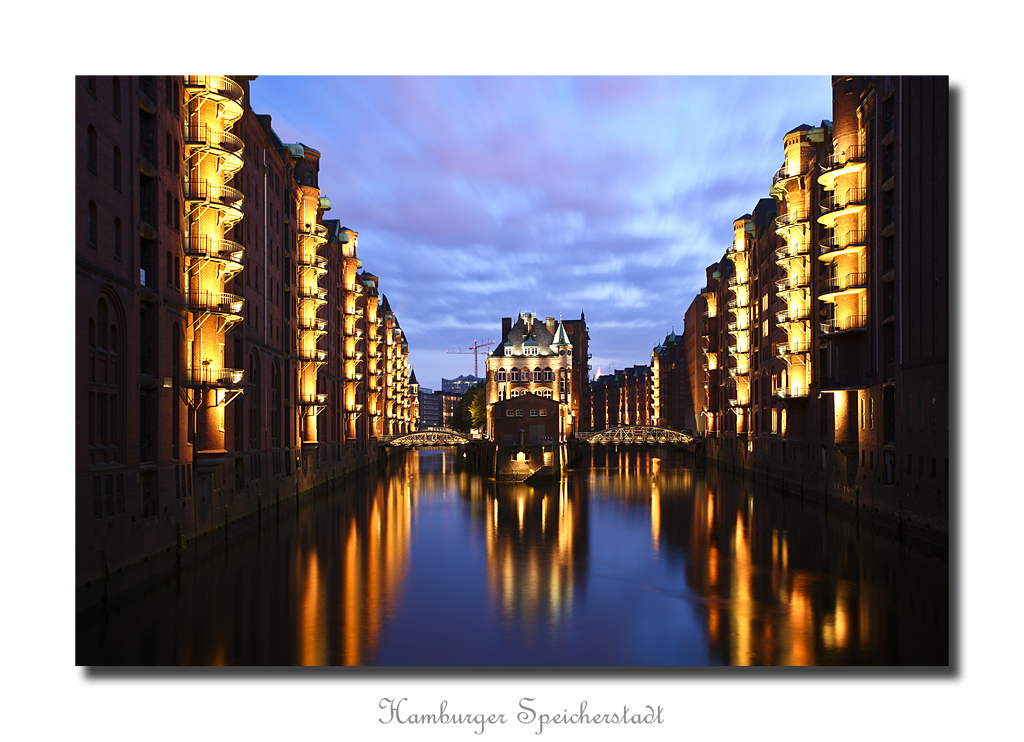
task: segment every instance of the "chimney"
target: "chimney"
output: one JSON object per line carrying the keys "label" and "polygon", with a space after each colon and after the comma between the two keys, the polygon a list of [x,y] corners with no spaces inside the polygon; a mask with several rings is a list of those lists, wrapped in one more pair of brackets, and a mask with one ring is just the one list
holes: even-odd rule
{"label": "chimney", "polygon": [[554,317],[547,317],[545,321],[546,326],[549,332],[554,335],[556,328],[556,321]]}
{"label": "chimney", "polygon": [[510,317],[506,317],[502,319],[502,330],[501,341],[504,342],[511,330],[512,325],[512,321]]}

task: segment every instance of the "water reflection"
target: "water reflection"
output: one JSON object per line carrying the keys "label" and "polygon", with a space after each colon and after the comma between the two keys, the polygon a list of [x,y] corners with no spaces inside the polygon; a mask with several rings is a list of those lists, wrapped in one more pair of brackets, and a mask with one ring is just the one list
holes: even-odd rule
{"label": "water reflection", "polygon": [[727,473],[701,470],[671,450],[596,449],[578,470],[545,486],[489,483],[466,471],[459,458],[436,451],[412,452],[388,472],[264,512],[259,528],[198,554],[189,551],[180,568],[137,593],[78,616],[78,664],[246,664],[253,665],[474,664],[675,665],[946,664],[948,660],[948,567],[945,555],[858,527],[856,521],[771,492]]}

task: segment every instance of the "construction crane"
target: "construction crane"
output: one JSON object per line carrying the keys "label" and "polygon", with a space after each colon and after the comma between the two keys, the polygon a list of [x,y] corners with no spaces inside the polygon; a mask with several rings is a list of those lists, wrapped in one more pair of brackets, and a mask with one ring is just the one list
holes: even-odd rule
{"label": "construction crane", "polygon": [[473,353],[474,357],[474,376],[479,378],[478,369],[478,350],[481,348],[486,348],[495,344],[495,341],[488,341],[481,343],[474,339],[474,344],[466,351],[461,351],[461,345],[457,351],[445,351],[449,354],[466,354]]}

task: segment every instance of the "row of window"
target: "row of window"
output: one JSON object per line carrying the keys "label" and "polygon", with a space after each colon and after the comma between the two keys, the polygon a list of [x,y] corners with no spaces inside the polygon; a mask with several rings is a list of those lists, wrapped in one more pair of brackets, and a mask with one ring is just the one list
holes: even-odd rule
{"label": "row of window", "polygon": [[[501,382],[511,381],[514,382],[531,380],[531,371],[528,369],[520,369],[514,368],[507,372],[503,369],[498,369],[496,373],[496,381]],[[554,379],[552,370],[547,368],[543,369],[537,368],[532,371],[532,380],[536,382],[550,382]],[[566,376],[566,371],[562,368],[559,372],[559,377],[563,380]]]}
{"label": "row of window", "polygon": [[[506,409],[506,417],[524,417],[524,410],[520,409]],[[543,417],[547,416],[547,409],[530,409],[530,417]]]}

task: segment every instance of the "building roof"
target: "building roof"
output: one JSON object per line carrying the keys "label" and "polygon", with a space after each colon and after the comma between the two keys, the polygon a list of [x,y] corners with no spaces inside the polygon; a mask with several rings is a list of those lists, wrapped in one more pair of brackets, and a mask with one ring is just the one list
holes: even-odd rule
{"label": "building roof", "polygon": [[[559,354],[558,347],[563,346],[572,347],[564,327],[560,321],[552,334],[544,321],[532,314],[528,313],[519,315],[518,319],[506,335],[501,345],[496,347],[491,355],[497,357],[508,355],[518,356],[524,354],[524,347],[537,347],[537,356],[554,356]],[[506,352],[510,346],[512,350],[511,354]]]}

